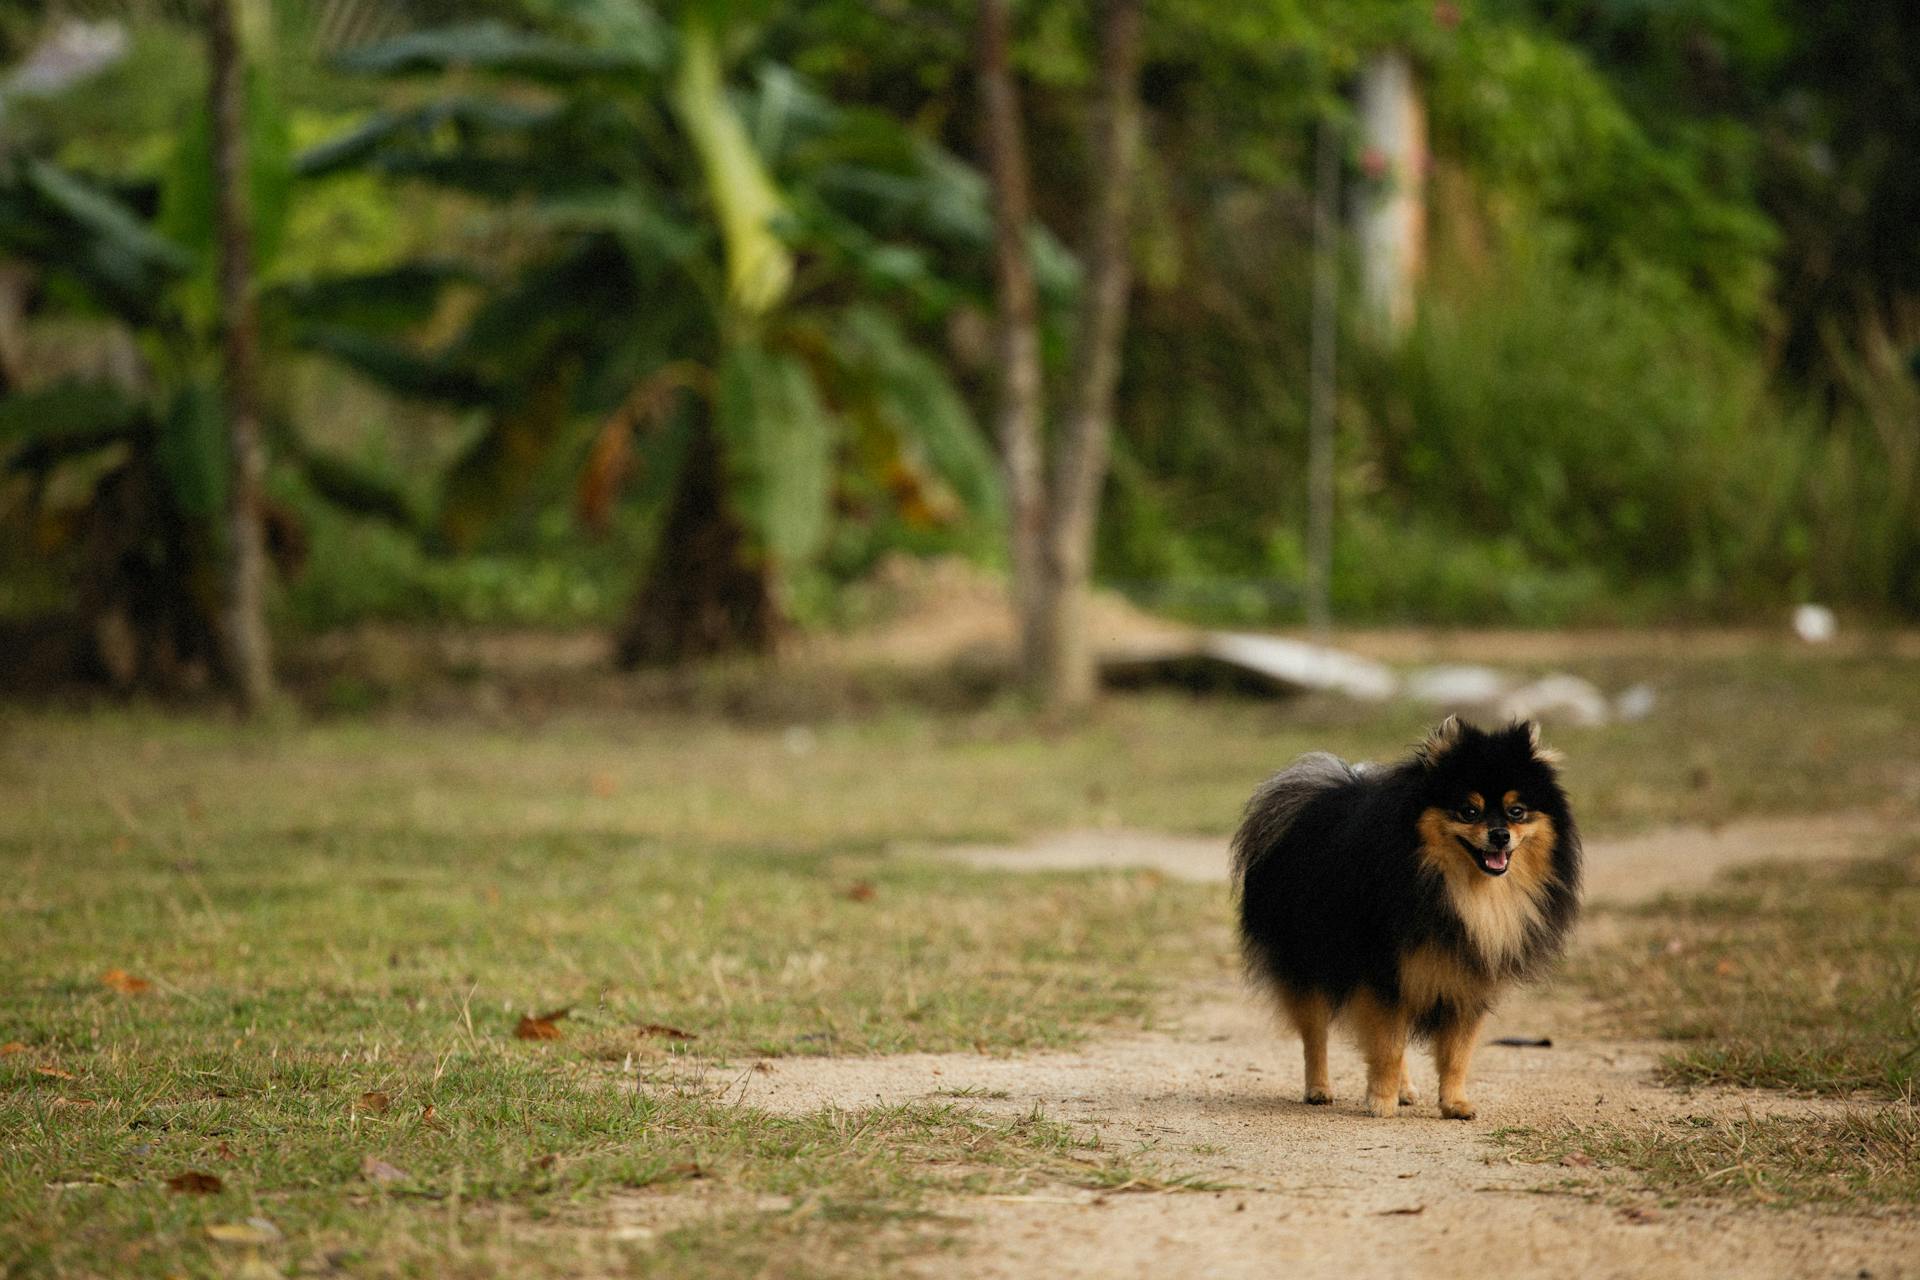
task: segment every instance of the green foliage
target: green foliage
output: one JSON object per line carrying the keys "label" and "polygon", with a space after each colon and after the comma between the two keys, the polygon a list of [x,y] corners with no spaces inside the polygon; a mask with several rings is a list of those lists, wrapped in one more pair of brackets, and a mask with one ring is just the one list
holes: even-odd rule
{"label": "green foliage", "polygon": [[1430,306],[1391,372],[1403,414],[1388,418],[1378,447],[1405,492],[1431,512],[1451,512],[1456,526],[1493,536],[1509,533],[1550,565],[1593,565],[1623,576],[1670,572],[1728,585],[1781,568],[1766,561],[1783,530],[1776,524],[1793,493],[1798,462],[1758,368],[1696,314],[1577,273],[1544,247],[1514,246],[1497,280],[1473,281],[1455,299]]}
{"label": "green foliage", "polygon": [[1753,204],[1752,139],[1724,130],[1659,142],[1645,131],[1610,84],[1577,49],[1517,26],[1474,24],[1465,30],[1453,56],[1437,64],[1431,106],[1439,148],[1464,160],[1495,197],[1556,220],[1578,263],[1616,278],[1628,289],[1644,290],[1656,283],[1681,303],[1691,296],[1705,296],[1727,321],[1755,329],[1771,307],[1771,261],[1780,239],[1772,221]]}
{"label": "green foliage", "polygon": [[161,419],[154,446],[154,461],[165,480],[173,507],[188,520],[211,525],[225,508],[229,477],[229,466],[224,414],[218,394],[210,384],[196,380],[185,382]]}
{"label": "green foliage", "polygon": [[851,307],[836,318],[832,349],[843,368],[843,376],[856,384],[852,398],[871,407],[873,418],[892,434],[896,448],[914,458],[929,473],[947,478],[971,510],[993,514],[998,508],[998,462],[939,363],[911,342],[891,315],[875,306]]}
{"label": "green foliage", "polygon": [[779,240],[775,227],[785,204],[767,171],[765,163],[725,93],[715,33],[702,22],[691,21],[683,28],[678,69],[671,94],[672,105],[703,170],[706,194],[715,209],[725,246],[729,302],[746,315],[760,315],[777,305],[790,285],[795,267],[789,248]]}
{"label": "green foliage", "polygon": [[836,426],[822,402],[811,372],[799,357],[745,341],[732,344],[720,365],[713,417],[722,444],[733,504],[767,555],[781,566],[802,566],[818,555],[827,532]]}
{"label": "green foliage", "polygon": [[74,293],[75,300],[129,316],[137,322],[153,315],[160,295],[192,266],[188,251],[149,226],[121,201],[75,174],[36,158],[21,158],[10,164],[0,157],[0,248],[26,261],[42,265]]}
{"label": "green foliage", "polygon": [[[287,221],[292,193],[290,118],[272,77],[263,67],[248,67],[244,88],[249,206],[254,262],[269,265],[278,253]],[[210,111],[202,106],[182,133],[161,184],[162,198],[155,230],[178,244],[192,247],[210,274],[216,236],[213,131]]]}
{"label": "green foliage", "polygon": [[[376,75],[441,74],[453,71],[477,71],[570,85],[591,74],[618,77],[661,69],[666,61],[665,33],[650,23],[629,29],[634,35],[619,48],[597,48],[508,26],[498,20],[416,31],[345,53],[338,61],[343,70]],[[628,6],[638,14],[646,12],[643,5]]]}
{"label": "green foliage", "polygon": [[142,422],[142,406],[122,389],[107,383],[69,379],[0,399],[0,447],[46,448],[60,446],[67,442],[107,440],[127,435]]}
{"label": "green foliage", "polygon": [[[555,469],[578,464],[585,429],[627,430],[660,411],[650,388],[673,367],[722,442],[733,508],[770,566],[785,577],[802,572],[828,547],[835,488],[866,455],[847,448],[849,418],[877,425],[966,497],[989,504],[994,473],[961,398],[871,297],[886,288],[936,317],[957,298],[934,254],[942,235],[978,237],[987,225],[979,180],[887,118],[834,107],[776,64],[763,68],[744,92],[729,87],[719,37],[694,17],[653,56],[653,38],[616,20],[616,6],[561,5],[552,35],[425,31],[356,53],[346,66],[389,74],[467,66],[503,78],[540,79],[551,94],[531,103],[519,92],[453,94],[373,116],[299,161],[310,177],[362,170],[490,195],[532,196],[516,225],[526,250],[507,272],[475,270],[487,296],[463,332],[437,350],[337,326],[312,326],[300,340],[402,393],[482,409],[487,425],[446,479],[437,527],[453,547],[474,547],[507,516],[556,491]],[[606,80],[609,57],[660,73]],[[865,311],[840,323],[857,281]],[[668,447],[667,432],[635,436],[653,450]],[[852,372],[861,359],[885,361],[878,371]],[[804,253],[811,273],[794,275]]]}

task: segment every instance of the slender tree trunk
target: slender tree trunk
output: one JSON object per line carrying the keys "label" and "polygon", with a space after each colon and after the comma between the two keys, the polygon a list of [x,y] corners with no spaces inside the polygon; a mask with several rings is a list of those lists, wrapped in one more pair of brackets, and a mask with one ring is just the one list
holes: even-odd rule
{"label": "slender tree trunk", "polygon": [[245,57],[232,0],[207,0],[217,253],[217,284],[221,337],[224,408],[228,428],[230,467],[224,596],[220,626],[224,672],[241,707],[251,713],[273,697],[272,659],[264,615],[266,560],[261,519],[261,492],[264,467],[256,387],[257,321],[253,298],[251,210],[246,146]]}
{"label": "slender tree trunk", "polygon": [[1097,658],[1086,615],[1100,496],[1108,469],[1114,406],[1131,279],[1128,239],[1141,128],[1138,90],[1143,18],[1141,0],[1107,0],[1100,10],[1100,99],[1096,115],[1090,208],[1085,249],[1087,273],[1077,337],[1073,400],[1058,441],[1048,522],[1045,585],[1040,641],[1045,663],[1046,701],[1054,710],[1074,710],[1091,703],[1097,690]]}
{"label": "slender tree trunk", "polygon": [[1020,640],[1020,671],[1023,684],[1035,695],[1044,695],[1047,670],[1043,620],[1047,600],[1045,550],[1047,516],[1042,438],[1045,411],[1038,298],[1026,238],[1032,215],[1019,95],[1011,67],[1012,23],[1008,0],[982,0],[979,60],[984,150],[989,171],[995,228],[995,269],[998,312],[999,400],[997,430],[1007,487],[1014,595]]}
{"label": "slender tree trunk", "polygon": [[1340,172],[1339,131],[1330,119],[1320,120],[1316,145],[1308,462],[1308,518],[1306,544],[1308,577],[1307,617],[1314,630],[1322,633],[1330,627],[1334,487],[1335,483],[1334,434],[1335,363],[1338,326],[1338,215]]}

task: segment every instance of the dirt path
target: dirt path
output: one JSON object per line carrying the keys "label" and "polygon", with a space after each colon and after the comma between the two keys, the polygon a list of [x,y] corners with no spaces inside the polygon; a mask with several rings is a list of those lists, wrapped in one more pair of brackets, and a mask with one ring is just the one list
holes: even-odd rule
{"label": "dirt path", "polygon": [[[1671,828],[1636,836],[1586,842],[1585,894],[1590,902],[1634,902],[1704,887],[1719,871],[1737,865],[1780,860],[1841,859],[1877,851],[1879,845],[1909,832],[1910,828],[1878,815],[1864,813],[1742,820],[1716,828]],[[1151,868],[1178,879],[1224,883],[1229,859],[1225,839],[1139,832],[1082,830],[1060,833],[1021,847],[961,847],[944,855],[978,868],[1015,871]]]}
{"label": "dirt path", "polygon": [[[1575,1119],[1625,1124],[1690,1115],[1802,1112],[1832,1105],[1734,1089],[1681,1093],[1652,1082],[1657,1046],[1604,1038],[1594,1005],[1558,988],[1516,993],[1495,1016],[1490,1035],[1551,1036],[1552,1049],[1483,1048],[1475,1064],[1476,1123],[1440,1121],[1426,1102],[1392,1121],[1369,1120],[1359,1110],[1363,1065],[1345,1045],[1333,1057],[1336,1105],[1311,1108],[1300,1101],[1298,1046],[1226,972],[1189,990],[1165,1030],[1104,1038],[1079,1051],[1006,1059],[967,1054],[782,1061],[750,1079],[745,1102],[788,1111],[967,1094],[983,1110],[1020,1115],[1035,1108],[1098,1133],[1110,1149],[1147,1152],[1156,1165],[1232,1186],[1223,1192],[1101,1195],[1054,1185],[1020,1198],[957,1200],[946,1208],[961,1221],[962,1250],[923,1262],[923,1275],[946,1277],[1113,1276],[1461,1277],[1718,1275],[1872,1277],[1920,1276],[1920,1216],[1874,1218],[1703,1205],[1630,1216],[1615,1203],[1541,1191],[1605,1184],[1605,1171],[1510,1164],[1486,1138],[1491,1129]],[[1719,866],[1766,857],[1870,851],[1881,826],[1864,819],[1740,824],[1717,833],[1685,831],[1591,845],[1594,897],[1620,901],[1698,885]],[[1133,835],[1113,843],[1079,836],[1020,851],[967,851],[969,862],[1009,866],[1141,864],[1196,878],[1218,878],[1219,843]],[[1432,1065],[1419,1061],[1414,1081],[1430,1100]]]}

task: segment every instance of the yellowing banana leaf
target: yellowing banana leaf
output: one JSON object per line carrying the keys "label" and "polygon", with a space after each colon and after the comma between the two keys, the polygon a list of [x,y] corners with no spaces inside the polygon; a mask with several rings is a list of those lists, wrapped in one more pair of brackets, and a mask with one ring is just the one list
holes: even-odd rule
{"label": "yellowing banana leaf", "polygon": [[680,64],[672,92],[673,107],[699,158],[710,198],[719,219],[725,247],[730,302],[746,315],[764,315],[784,297],[791,283],[795,264],[790,251],[774,230],[774,221],[784,213],[785,204],[727,96],[722,78],[719,51],[712,29],[700,22],[690,20],[683,30]]}

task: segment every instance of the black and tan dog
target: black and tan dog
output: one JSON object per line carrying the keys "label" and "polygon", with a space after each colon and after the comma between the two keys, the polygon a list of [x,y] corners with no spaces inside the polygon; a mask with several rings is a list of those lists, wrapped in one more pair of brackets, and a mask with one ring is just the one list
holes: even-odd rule
{"label": "black and tan dog", "polygon": [[1431,1038],[1438,1070],[1440,1113],[1467,1120],[1476,1113],[1464,1087],[1483,1017],[1506,984],[1534,975],[1559,952],[1578,907],[1581,846],[1550,752],[1540,749],[1536,726],[1521,723],[1488,733],[1449,717],[1407,760],[1389,765],[1353,765],[1327,754],[1306,755],[1263,785],[1252,798],[1233,846],[1241,932],[1251,972],[1270,987],[1304,1040],[1307,1102],[1330,1102],[1326,1037],[1335,1018],[1350,1024],[1368,1063],[1368,1111],[1383,1117],[1416,1100],[1404,1061],[1409,1039]]}

